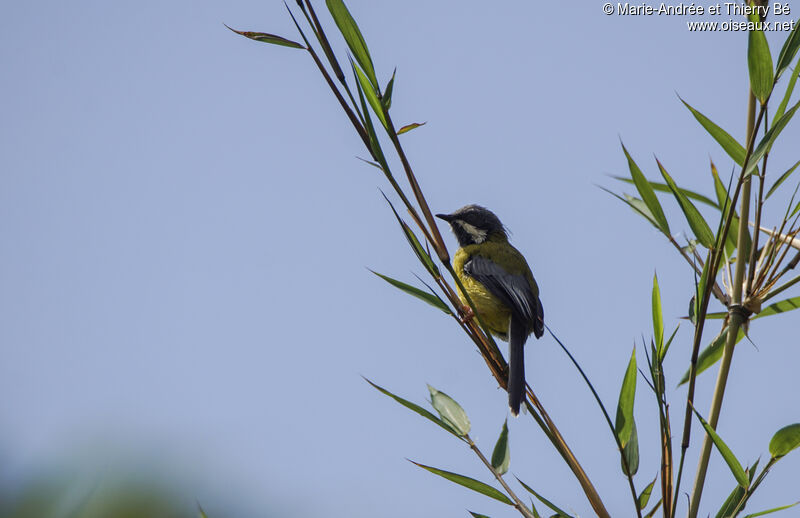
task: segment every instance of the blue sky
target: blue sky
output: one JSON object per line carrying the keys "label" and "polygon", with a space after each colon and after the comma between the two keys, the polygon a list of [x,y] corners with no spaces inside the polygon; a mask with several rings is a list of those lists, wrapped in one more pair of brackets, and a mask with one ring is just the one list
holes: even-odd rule
{"label": "blue sky", "polygon": [[[376,279],[367,267],[410,282],[420,270],[378,190],[388,187],[374,169],[354,159],[366,152],[305,53],[244,40],[222,25],[298,38],[282,2],[178,0],[131,5],[95,1],[8,3],[0,16],[3,118],[0,128],[0,418],[0,481],[12,485],[41,470],[67,465],[125,469],[133,465],[176,474],[189,501],[200,500],[212,516],[268,514],[307,516],[466,516],[465,508],[498,517],[509,510],[413,467],[406,458],[490,481],[477,460],[457,441],[368,387],[361,375],[419,403],[427,398],[426,382],[451,395],[469,412],[478,444],[490,452],[507,412],[505,400],[478,355],[448,318]],[[609,407],[614,407],[632,344],[650,332],[650,289],[654,270],[662,283],[666,326],[671,330],[685,313],[693,285],[691,272],[662,236],[597,185],[630,191],[607,176],[627,173],[620,137],[651,179],[656,177],[655,153],[680,185],[712,195],[709,156],[727,177],[733,164],[679,102],[676,92],[743,141],[747,85],[745,33],[689,33],[684,16],[605,16],[599,2],[547,6],[533,3],[351,1],[347,3],[365,34],[382,84],[397,69],[392,111],[396,123],[428,122],[402,139],[434,212],[447,212],[471,202],[491,207],[512,231],[512,242],[527,256],[540,286],[547,322],[579,358]],[[797,313],[758,321],[735,355],[719,431],[744,463],[765,455],[772,432],[800,418],[791,367],[799,361],[795,336]],[[527,375],[614,515],[630,514],[630,499],[612,439],[589,393],[551,338],[527,344]],[[590,509],[571,475],[528,416],[510,421],[513,472],[570,511],[588,517]],[[636,407],[643,458],[636,484],[643,488],[658,472],[655,404],[640,383]],[[751,504],[752,511],[796,501],[800,456],[780,462]],[[715,453],[702,509],[713,513],[736,482]],[[669,354],[669,386],[673,388],[689,362],[691,329],[684,323]],[[796,161],[797,123],[793,124],[769,159],[773,179]],[[699,377],[698,409],[708,409],[714,373]],[[673,200],[663,197],[674,232],[689,231]],[[692,484],[699,433],[695,433],[684,488]],[[685,390],[671,391],[677,431]],[[776,56],[786,32],[767,35]]]}

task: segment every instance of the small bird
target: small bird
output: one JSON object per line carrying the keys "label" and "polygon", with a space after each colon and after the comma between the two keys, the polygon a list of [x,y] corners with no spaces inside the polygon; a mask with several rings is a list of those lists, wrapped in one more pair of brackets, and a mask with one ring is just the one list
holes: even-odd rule
{"label": "small bird", "polygon": [[[543,308],[539,298],[539,289],[524,256],[509,243],[505,228],[497,216],[486,208],[476,205],[467,205],[450,214],[436,214],[438,218],[448,222],[460,246],[453,258],[453,268],[471,299],[479,316],[494,335],[509,343],[509,375],[507,388],[511,413],[515,416],[519,413],[525,390],[524,357],[524,345],[531,332],[539,339],[544,332]],[[465,296],[459,288],[459,296],[464,306],[469,307]]]}

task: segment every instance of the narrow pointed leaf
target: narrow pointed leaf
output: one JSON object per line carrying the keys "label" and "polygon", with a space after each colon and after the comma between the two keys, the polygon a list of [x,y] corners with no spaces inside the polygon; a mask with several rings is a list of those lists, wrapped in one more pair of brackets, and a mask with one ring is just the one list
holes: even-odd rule
{"label": "narrow pointed leaf", "polygon": [[623,144],[622,145],[623,151],[627,159],[632,179],[643,201],[649,209],[652,216],[658,227],[664,234],[669,235],[670,231],[668,223],[654,190]]}
{"label": "narrow pointed leaf", "polygon": [[786,426],[775,433],[769,444],[769,450],[771,455],[776,459],[786,455],[800,445],[800,422]]}
{"label": "narrow pointed leaf", "polygon": [[388,112],[391,107],[394,79],[395,81],[396,68],[391,78],[387,85],[381,101],[382,106],[385,112]]}
{"label": "narrow pointed leaf", "polygon": [[622,454],[626,462],[622,462],[622,457],[620,462],[623,473],[627,475],[632,476],[637,473],[639,465],[639,455],[638,434],[635,421],[633,419],[630,437],[628,441],[624,446]]}
{"label": "narrow pointed leaf", "polygon": [[538,493],[533,489],[517,477],[515,477],[518,481],[527,491],[533,495],[545,505],[558,514],[557,516],[565,518],[574,518]]}
{"label": "narrow pointed leaf", "polygon": [[660,354],[660,361],[664,362],[663,361],[671,344],[672,344],[674,338],[679,328],[679,324],[673,332],[670,337],[666,342]]}
{"label": "narrow pointed leaf", "polygon": [[660,505],[661,505],[662,499],[659,499],[654,505],[652,509],[643,516],[643,518],[652,518],[658,510]]}
{"label": "narrow pointed leaf", "polygon": [[351,66],[356,82],[356,88],[361,106],[365,125],[369,139],[370,147],[373,155],[380,165],[386,177],[393,181],[388,164],[375,131],[369,112],[362,87],[357,74],[355,65],[351,62]]}
{"label": "narrow pointed leaf", "polygon": [[729,467],[739,485],[745,489],[749,487],[749,478],[741,464],[729,448],[717,433],[693,407],[695,414],[712,440],[715,446]]}
{"label": "narrow pointed leaf", "polygon": [[800,308],[800,296],[798,296],[775,303],[768,306],[755,316],[754,319],[781,313]]}
{"label": "narrow pointed leaf", "polygon": [[728,133],[691,106],[685,101],[679,97],[682,103],[687,107],[697,120],[706,130],[721,146],[738,165],[743,165],[746,154],[745,148],[735,139]]}
{"label": "narrow pointed leaf", "polygon": [[795,27],[785,41],[779,54],[775,75],[775,81],[777,82],[784,70],[790,65],[800,46],[800,24],[795,24]]}
{"label": "narrow pointed leaf", "polygon": [[207,514],[205,512],[202,507],[198,504],[198,517],[201,518],[208,518]]}
{"label": "narrow pointed leaf", "polygon": [[783,98],[773,116],[773,122],[779,120],[785,112],[786,107],[787,107],[793,93],[794,88],[800,73],[800,59],[798,59],[789,81]]}
{"label": "narrow pointed leaf", "polygon": [[637,371],[635,352],[634,347],[623,380],[619,397],[616,416],[615,431],[623,447],[626,445],[631,438],[633,427],[633,410],[635,395]]}
{"label": "narrow pointed leaf", "polygon": [[697,209],[686,196],[681,193],[671,176],[667,172],[661,163],[657,161],[659,169],[667,184],[671,189],[683,212],[692,231],[700,243],[707,248],[713,248],[715,241],[714,235],[707,223]]}
{"label": "narrow pointed leaf", "polygon": [[644,488],[638,497],[638,503],[639,509],[644,509],[647,505],[649,501],[654,485],[657,480],[657,476],[649,485]]}
{"label": "narrow pointed leaf", "polygon": [[429,393],[430,391],[432,405],[439,415],[442,420],[449,425],[461,436],[463,436],[469,433],[471,425],[466,413],[460,405],[448,395],[428,385]]}
{"label": "narrow pointed leaf", "polygon": [[[712,366],[721,358],[727,336],[727,325],[720,333],[698,356],[697,369],[696,375],[698,375]],[[690,374],[690,369],[687,369],[678,386],[688,382]],[[736,342],[738,343],[744,336],[744,332],[740,329]]]}
{"label": "narrow pointed leaf", "polygon": [[762,138],[758,145],[752,154],[745,169],[745,175],[751,174],[756,168],[758,163],[769,150],[774,142],[793,116],[800,105],[800,101],[791,108],[779,119],[774,123]]}
{"label": "narrow pointed leaf", "polygon": [[497,441],[492,454],[491,461],[492,466],[501,474],[505,474],[508,470],[510,462],[510,450],[508,438],[508,432],[507,421],[505,421],[501,433]]}
{"label": "narrow pointed leaf", "polygon": [[760,512],[747,515],[743,518],[753,518],[761,516],[790,508],[800,504],[800,501],[792,504],[787,505],[775,508]]}
{"label": "narrow pointed leaf", "polygon": [[488,516],[483,514],[477,513],[470,511],[468,511],[473,518],[491,518]]}
{"label": "narrow pointed leaf", "polygon": [[368,78],[372,86],[371,90],[376,96],[379,91],[379,88],[372,60],[365,41],[361,32],[346,6],[342,0],[326,0],[326,4],[335,22],[357,62]]}
{"label": "narrow pointed leaf", "polygon": [[453,482],[490,497],[509,505],[513,505],[513,502],[505,495],[494,487],[469,477],[464,476],[459,474],[424,465],[411,460],[410,462],[428,471]]}
{"label": "narrow pointed leaf", "polygon": [[[737,483],[719,510],[715,517],[716,518],[732,518],[744,510],[746,503],[746,489],[741,486]],[[749,483],[752,483],[753,478],[759,462],[758,459],[753,465],[746,470]]]}
{"label": "narrow pointed leaf", "polygon": [[225,25],[229,30],[255,41],[256,41],[294,48],[303,49],[307,49],[304,45],[273,34],[247,31],[240,31]]}
{"label": "narrow pointed leaf", "polygon": [[372,88],[366,75],[362,72],[360,68],[353,65],[353,69],[356,73],[357,79],[360,84],[366,98],[373,111],[379,119],[384,127],[384,128],[388,128],[384,111],[384,108],[374,89]]}
{"label": "narrow pointed leaf", "polygon": [[[719,208],[719,205],[711,199],[706,196],[690,190],[682,188],[678,188],[686,197],[705,204],[715,208]],[[664,183],[652,181],[649,182],[654,191],[669,193],[671,194],[672,192],[668,185]],[[612,178],[631,184],[634,184],[633,180],[629,178],[620,176],[612,176]]]}
{"label": "narrow pointed leaf", "polygon": [[451,314],[451,309],[436,296],[420,289],[397,280],[379,273],[372,270],[368,270],[374,274],[399,289],[419,299],[424,301],[447,314]]}
{"label": "narrow pointed leaf", "polygon": [[637,213],[649,221],[655,227],[660,230],[659,226],[650,213],[643,201],[628,195],[624,194],[621,196],[606,188],[600,187],[603,190],[620,200],[626,204]]}
{"label": "narrow pointed leaf", "polygon": [[427,410],[401,397],[394,394],[372,382],[371,380],[364,378],[369,384],[382,393],[390,397],[402,405],[406,407],[438,425],[450,433],[457,436],[457,434],[443,421]]}
{"label": "narrow pointed leaf", "polygon": [[382,195],[389,205],[405,236],[418,258],[428,271],[430,273],[435,277],[441,275],[438,268],[428,253],[423,247],[413,231],[400,216],[387,196],[381,191]]}
{"label": "narrow pointed leaf", "polygon": [[397,135],[400,135],[422,126],[426,124],[426,122],[421,122],[423,123],[411,123],[402,127],[398,130],[397,131]]}
{"label": "narrow pointed leaf", "polygon": [[660,358],[663,346],[664,334],[662,309],[660,291],[656,274],[654,273],[652,293],[652,316],[654,337],[656,350]]}
{"label": "narrow pointed leaf", "polygon": [[[765,199],[768,199],[781,184],[788,178],[789,178],[794,171],[800,164],[800,159],[795,164],[779,177],[770,188],[766,194]],[[800,24],[797,25],[800,26]]]}
{"label": "narrow pointed leaf", "polygon": [[[748,65],[751,89],[756,97],[763,104],[770,95],[773,85],[773,63],[769,47],[765,36],[763,30],[750,30],[748,42]],[[758,22],[758,15],[754,15],[751,21]]]}
{"label": "narrow pointed leaf", "polygon": [[[739,219],[734,207],[732,207],[728,190],[722,182],[720,178],[715,164],[711,161],[711,170],[715,188],[715,192],[718,199],[720,208],[726,207],[723,218],[727,217],[728,211],[733,210],[734,214],[732,220],[726,239],[726,250],[729,256],[733,255],[734,250],[737,246]],[[749,233],[745,233],[745,241],[741,251],[745,256],[749,256],[752,241]]]}

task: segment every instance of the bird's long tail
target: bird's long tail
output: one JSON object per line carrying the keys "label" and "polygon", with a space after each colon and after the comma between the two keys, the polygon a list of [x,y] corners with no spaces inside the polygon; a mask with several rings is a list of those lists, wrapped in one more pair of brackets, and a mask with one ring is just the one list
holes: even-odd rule
{"label": "bird's long tail", "polygon": [[524,351],[524,347],[527,337],[526,328],[522,320],[516,316],[512,315],[509,326],[509,376],[507,389],[509,400],[509,405],[512,415],[517,416],[519,413],[521,404],[524,398],[525,386]]}

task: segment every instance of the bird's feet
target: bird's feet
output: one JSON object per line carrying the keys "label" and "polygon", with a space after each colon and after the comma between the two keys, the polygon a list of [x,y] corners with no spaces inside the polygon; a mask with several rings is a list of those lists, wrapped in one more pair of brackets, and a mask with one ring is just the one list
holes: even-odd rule
{"label": "bird's feet", "polygon": [[462,324],[466,324],[472,320],[475,316],[475,315],[471,307],[467,305],[461,306],[461,315],[459,320]]}

